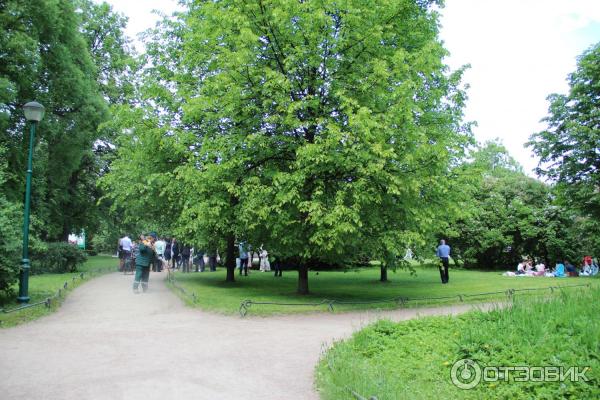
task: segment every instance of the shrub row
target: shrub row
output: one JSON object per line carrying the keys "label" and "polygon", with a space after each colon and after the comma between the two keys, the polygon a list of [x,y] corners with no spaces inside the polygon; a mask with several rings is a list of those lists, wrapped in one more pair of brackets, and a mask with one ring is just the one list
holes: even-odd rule
{"label": "shrub row", "polygon": [[[78,268],[87,260],[87,256],[85,252],[75,246],[62,242],[54,243],[38,243],[35,247],[30,250],[31,268],[30,273],[34,275],[48,273],[63,273],[76,272]],[[13,286],[17,281],[21,259],[21,243],[13,243],[10,247],[8,245],[0,246],[4,251],[0,251],[0,301],[4,298],[11,298],[14,294]]]}

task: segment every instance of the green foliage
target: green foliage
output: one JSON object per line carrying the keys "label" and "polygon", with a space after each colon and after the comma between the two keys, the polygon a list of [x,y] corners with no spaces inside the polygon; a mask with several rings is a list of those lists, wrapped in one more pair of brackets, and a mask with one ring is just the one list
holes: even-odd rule
{"label": "green foliage", "polygon": [[370,255],[393,265],[409,244],[423,244],[428,233],[434,231],[438,216],[447,214],[448,195],[445,180],[450,165],[457,162],[470,138],[468,127],[460,125],[464,94],[459,86],[461,71],[449,74],[441,60],[446,53],[438,38],[437,14],[429,8],[431,2],[399,1],[392,7],[385,1],[270,2],[229,0],[220,2],[189,1],[189,11],[162,24],[149,47],[150,63],[140,92],[141,108],[123,111],[118,120],[125,134],[109,175],[102,181],[116,207],[126,208],[130,218],[165,217],[173,232],[195,242],[207,245],[216,238],[228,239],[228,262],[232,262],[234,237],[257,245],[263,243],[273,254],[305,267],[311,262],[338,263],[341,257]]}
{"label": "green foliage", "polygon": [[[599,398],[600,347],[596,338],[599,324],[595,316],[600,310],[600,292],[596,289],[586,289],[582,292],[567,292],[555,295],[551,300],[516,299],[511,307],[484,312],[473,312],[457,317],[428,317],[399,323],[380,321],[354,334],[351,339],[337,343],[325,353],[317,369],[317,383],[322,398],[328,400],[349,398],[350,389],[366,397],[375,396],[380,400],[405,398],[416,399],[448,398],[457,399],[584,399]],[[451,383],[450,372],[453,362],[469,357],[484,366],[591,366],[587,374],[590,382],[515,382],[513,375],[508,382],[482,383],[470,390],[460,390]]]}
{"label": "green foliage", "polygon": [[0,90],[0,145],[7,148],[6,154],[8,173],[1,187],[9,202],[21,202],[23,197],[23,181],[28,145],[28,130],[23,116],[22,105],[34,99],[46,107],[45,117],[38,126],[34,154],[32,192],[32,217],[40,221],[36,233],[41,239],[50,241],[65,240],[68,234],[83,228],[92,234],[100,216],[96,211],[96,201],[100,196],[96,188],[96,181],[104,166],[101,156],[109,134],[98,130],[99,125],[109,118],[107,100],[120,101],[132,89],[125,76],[131,68],[123,34],[124,18],[113,13],[106,4],[98,5],[88,0],[66,1],[41,0],[27,1],[7,0],[0,7],[0,23],[3,33],[0,39]]}
{"label": "green foliage", "polygon": [[58,273],[67,273],[76,272],[79,267],[87,260],[86,252],[75,246],[65,242],[58,242],[56,243],[48,243],[43,250],[39,250],[33,253],[31,257],[32,261],[31,274]]}
{"label": "green foliage", "polygon": [[10,290],[11,285],[15,282],[18,275],[19,263],[20,263],[19,250],[21,249],[20,232],[19,228],[22,223],[22,212],[17,204],[11,203],[0,195],[0,294]]}
{"label": "green foliage", "polygon": [[570,90],[568,95],[553,94],[548,97],[550,104],[548,117],[544,119],[549,128],[531,136],[529,145],[540,158],[540,164],[537,170],[540,175],[544,175],[557,182],[562,199],[566,204],[576,206],[597,219],[600,215],[600,194],[598,190],[600,183],[600,116],[597,111],[600,106],[600,42],[585,52],[579,57],[576,71],[569,75]]}
{"label": "green foliage", "polygon": [[80,28],[85,39],[91,56],[96,67],[96,80],[101,89],[103,96],[113,105],[128,102],[133,94],[135,81],[131,78],[138,67],[130,46],[130,39],[126,37],[124,33],[127,23],[126,17],[113,11],[111,6],[107,2],[100,3],[90,0],[75,0],[81,20]]}
{"label": "green foliage", "polygon": [[[11,290],[11,285],[16,281],[20,260],[18,256],[21,248],[20,233],[20,227],[22,224],[22,213],[20,205],[7,199],[2,191],[0,193],[0,296],[10,294]],[[7,168],[5,154],[5,149],[0,143],[0,188],[4,184],[7,172]]]}
{"label": "green foliage", "polygon": [[556,205],[551,187],[535,179],[525,176],[520,167],[508,154],[507,150],[499,143],[491,142],[480,148],[472,154],[472,161],[458,169],[459,180],[466,181],[465,176],[477,176],[465,185],[464,192],[469,194],[463,199],[464,210],[462,215],[451,223],[447,235],[451,242],[455,258],[459,259],[468,267],[513,269],[524,256],[540,258],[548,265],[552,265],[559,260],[566,258],[577,261],[582,255],[582,242],[575,229],[575,220],[576,214],[572,211]]}

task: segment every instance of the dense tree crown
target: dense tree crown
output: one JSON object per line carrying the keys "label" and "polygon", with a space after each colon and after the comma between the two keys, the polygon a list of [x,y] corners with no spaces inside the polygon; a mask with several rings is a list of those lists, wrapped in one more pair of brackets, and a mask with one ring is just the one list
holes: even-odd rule
{"label": "dense tree crown", "polygon": [[0,6],[0,23],[4,29],[0,42],[0,144],[7,147],[8,167],[10,173],[2,187],[10,200],[22,201],[23,181],[28,143],[22,105],[34,99],[46,106],[46,115],[39,127],[34,159],[32,210],[37,220],[41,222],[37,231],[41,237],[50,240],[63,239],[73,231],[93,224],[93,212],[97,195],[95,187],[98,171],[98,164],[95,149],[97,141],[102,135],[98,128],[108,117],[108,98],[116,102],[124,91],[114,80],[126,67],[125,40],[121,30],[124,26],[124,18],[112,14],[108,5],[98,5],[86,0],[72,1],[39,1],[35,2],[7,1]]}
{"label": "dense tree crown", "polygon": [[600,217],[600,46],[600,42],[587,51],[579,58],[576,71],[569,75],[569,95],[553,94],[548,97],[550,104],[548,117],[543,120],[549,125],[547,129],[532,135],[529,145],[540,158],[538,173],[558,183],[559,192],[567,203],[578,207],[596,218]]}
{"label": "dense tree crown", "polygon": [[[232,1],[189,1],[189,10],[167,25],[155,38],[160,44],[168,37],[172,44],[152,53],[144,93],[163,93],[170,101],[145,98],[145,108],[131,111],[138,117],[123,116],[130,139],[125,140],[106,182],[115,201],[124,201],[129,190],[118,183],[137,174],[126,168],[125,159],[148,165],[144,179],[135,183],[178,181],[169,185],[176,193],[163,189],[158,195],[176,205],[173,230],[204,243],[213,235],[227,238],[230,252],[235,238],[268,246],[277,257],[293,260],[302,270],[311,262],[344,263],[362,254],[370,254],[391,264],[409,244],[420,243],[447,211],[447,177],[451,165],[457,162],[470,138],[468,128],[461,125],[463,94],[459,88],[460,71],[450,75],[442,62],[445,52],[438,38],[437,14],[430,9],[430,2],[400,1],[391,4],[386,1]],[[160,170],[146,162],[157,159]],[[164,114],[171,114],[167,127]],[[152,188],[141,193],[157,194]],[[149,198],[141,195],[140,204]]]}
{"label": "dense tree crown", "polygon": [[463,190],[468,194],[463,200],[463,215],[457,214],[457,218],[451,222],[448,235],[453,246],[455,258],[467,267],[512,269],[525,257],[535,258],[551,266],[567,257],[574,262],[583,254],[592,254],[596,251],[600,250],[585,230],[595,230],[593,222],[578,215],[574,212],[556,204],[551,186],[525,175],[520,167],[509,155],[505,147],[496,142],[489,142],[472,153],[472,161],[459,167],[459,180],[464,181]]}
{"label": "dense tree crown", "polygon": [[107,4],[98,5],[90,0],[58,1],[45,0],[33,1],[6,0],[0,2],[0,112],[0,186],[1,196],[0,219],[16,229],[3,229],[0,250],[3,255],[11,254],[12,262],[11,271],[18,265],[15,246],[19,241],[29,131],[26,126],[22,105],[35,99],[46,107],[46,113],[37,130],[33,161],[32,206],[32,242],[35,248],[36,239],[47,241],[66,240],[67,234],[86,228],[91,234],[97,228],[99,217],[95,203],[99,197],[96,182],[104,164],[99,157],[98,139],[110,138],[111,134],[98,128],[109,118],[108,101],[117,102],[124,99],[128,91],[124,76],[132,64],[122,31],[126,19],[113,13]]}

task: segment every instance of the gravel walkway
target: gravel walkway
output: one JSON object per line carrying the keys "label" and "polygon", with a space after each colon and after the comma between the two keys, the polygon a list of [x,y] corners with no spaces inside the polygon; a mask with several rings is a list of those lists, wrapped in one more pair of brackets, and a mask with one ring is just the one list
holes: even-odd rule
{"label": "gravel walkway", "polygon": [[463,305],[439,308],[405,309],[395,311],[283,316],[266,318],[252,317],[222,316],[187,308],[164,285],[164,273],[151,273],[149,293],[134,295],[131,290],[132,277],[114,273],[91,280],[74,290],[56,313],[29,324],[0,331],[0,399],[84,399],[131,399],[290,400],[319,399],[313,385],[313,372],[322,350],[338,339],[347,337],[368,323],[382,317],[398,320],[413,318],[418,315],[457,314],[468,310],[473,306]]}

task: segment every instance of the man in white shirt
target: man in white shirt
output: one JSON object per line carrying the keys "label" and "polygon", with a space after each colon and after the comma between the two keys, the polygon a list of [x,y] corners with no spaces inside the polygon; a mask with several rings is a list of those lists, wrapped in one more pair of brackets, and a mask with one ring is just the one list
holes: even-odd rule
{"label": "man in white shirt", "polygon": [[164,254],[166,246],[166,242],[161,237],[160,239],[156,241],[154,246],[157,256],[159,262],[158,263],[158,272],[162,271],[162,269],[164,261]]}
{"label": "man in white shirt", "polygon": [[125,261],[131,257],[132,241],[126,234],[123,238],[119,239],[119,250],[120,266],[120,270],[122,271],[124,267]]}

